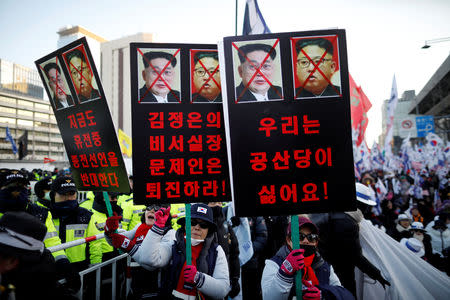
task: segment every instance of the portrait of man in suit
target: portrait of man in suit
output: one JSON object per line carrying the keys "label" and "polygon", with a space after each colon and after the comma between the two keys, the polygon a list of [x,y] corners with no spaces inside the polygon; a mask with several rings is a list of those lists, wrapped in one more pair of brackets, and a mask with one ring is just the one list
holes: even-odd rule
{"label": "portrait of man in suit", "polygon": [[95,89],[93,85],[95,80],[91,67],[87,60],[86,56],[80,48],[76,48],[65,54],[65,56],[72,81],[75,87],[80,103],[100,98],[99,90]]}
{"label": "portrait of man in suit", "polygon": [[340,96],[340,86],[334,85],[332,84],[331,79],[338,67],[334,58],[334,51],[332,42],[325,38],[307,38],[305,39],[299,39],[295,44],[297,56],[296,64],[294,68],[299,84],[296,88],[295,93],[295,98],[311,98],[331,96]]}
{"label": "portrait of man in suit", "polygon": [[57,63],[53,62],[48,62],[50,63],[45,64],[43,68],[44,73],[48,80],[48,85],[53,94],[51,101],[53,101],[55,109],[58,110],[69,107],[73,106],[74,102],[67,88],[60,68]]}
{"label": "portrait of man in suit", "polygon": [[252,102],[279,100],[283,100],[282,87],[271,84],[278,67],[278,74],[281,68],[280,65],[275,63],[275,59],[277,55],[276,49],[268,44],[260,43],[252,43],[240,46],[238,50],[239,61],[240,63],[237,69],[241,82],[236,88],[236,100],[238,103],[254,101]]}
{"label": "portrait of man in suit", "polygon": [[199,51],[194,54],[194,62],[191,79],[196,92],[192,93],[191,100],[194,103],[209,103],[216,102],[214,103],[222,102],[221,88],[220,83],[219,63],[217,50],[210,50],[208,51]]}
{"label": "portrait of man in suit", "polygon": [[180,92],[171,88],[177,75],[178,76],[176,68],[177,60],[171,53],[163,51],[155,51],[157,50],[144,53],[142,57],[142,61],[144,66],[144,70],[142,70],[142,77],[145,83],[139,91],[139,95],[138,99],[139,103],[180,103]]}

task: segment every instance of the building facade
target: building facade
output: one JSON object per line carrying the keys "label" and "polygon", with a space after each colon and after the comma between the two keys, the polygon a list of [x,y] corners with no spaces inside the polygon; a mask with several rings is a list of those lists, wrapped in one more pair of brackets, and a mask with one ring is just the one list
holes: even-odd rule
{"label": "building facade", "polygon": [[23,158],[24,161],[31,162],[39,162],[43,163],[45,157],[60,161],[64,160],[65,151],[56,121],[49,101],[44,99],[44,89],[37,70],[28,68],[11,62],[0,59],[0,162],[7,160],[9,161],[18,159],[18,154],[13,154],[11,143],[5,140],[7,126],[12,136],[15,141],[28,130],[28,146],[27,144],[28,155]]}

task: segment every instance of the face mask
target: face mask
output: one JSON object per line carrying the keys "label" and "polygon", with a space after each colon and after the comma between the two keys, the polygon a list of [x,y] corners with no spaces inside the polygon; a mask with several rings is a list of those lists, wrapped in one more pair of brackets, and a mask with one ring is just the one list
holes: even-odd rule
{"label": "face mask", "polygon": [[[23,188],[19,189],[16,187],[12,187],[1,190],[0,191],[0,209],[3,211],[21,211],[25,210],[26,207],[28,202],[28,190]],[[17,191],[21,192],[15,197],[13,197],[12,193]]]}
{"label": "face mask", "polygon": [[53,203],[52,208],[52,212],[56,215],[60,216],[64,216],[69,214],[75,210],[78,206],[78,202],[75,200],[67,200],[69,201],[58,202]]}
{"label": "face mask", "polygon": [[423,241],[424,237],[424,235],[422,235],[414,233],[413,235],[413,239],[414,238],[420,241]]}
{"label": "face mask", "polygon": [[312,255],[315,254],[316,250],[316,247],[311,245],[300,245],[300,248],[303,249],[304,249],[304,257],[307,257]]}
{"label": "face mask", "polygon": [[192,246],[196,246],[205,241],[203,240],[202,240],[191,238],[191,242]]}
{"label": "face mask", "polygon": [[45,200],[51,201],[50,195],[50,191],[49,191],[47,192],[46,192],[43,198]]}

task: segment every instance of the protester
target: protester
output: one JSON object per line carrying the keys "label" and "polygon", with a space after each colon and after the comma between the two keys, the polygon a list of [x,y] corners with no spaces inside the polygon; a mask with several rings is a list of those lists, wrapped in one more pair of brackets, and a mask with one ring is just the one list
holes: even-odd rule
{"label": "protester", "polygon": [[191,232],[192,254],[192,265],[186,265],[185,218],[181,218],[177,221],[181,226],[176,232],[175,237],[168,241],[164,239],[165,225],[170,214],[170,208],[159,210],[155,215],[155,222],[141,246],[147,253],[149,265],[155,268],[167,268],[162,280],[164,285],[161,290],[162,298],[186,299],[192,295],[192,299],[198,296],[204,299],[222,299],[230,292],[228,265],[224,251],[220,246],[213,242],[216,229],[211,208],[204,204],[192,204],[191,209]]}
{"label": "protester", "polygon": [[222,202],[209,202],[208,205],[212,209],[214,222],[216,225],[217,230],[214,234],[214,242],[220,245],[224,251],[227,259],[228,263],[230,278],[230,283],[231,289],[228,295],[231,299],[238,295],[241,289],[239,281],[240,277],[239,248],[238,241],[234,232],[232,228],[228,223],[225,218],[224,212],[222,206]]}
{"label": "protester", "polygon": [[260,283],[264,265],[264,259],[263,255],[267,241],[267,228],[263,217],[249,217],[248,220],[252,241],[253,255],[249,261],[242,266],[242,291],[243,299],[253,298],[254,299],[261,299],[261,288],[259,284]]}
{"label": "protester", "polygon": [[395,228],[393,230],[391,235],[395,240],[399,241],[403,238],[409,238],[410,234],[409,230],[411,227],[411,219],[405,214],[400,214],[397,219],[397,223]]}
{"label": "protester", "polygon": [[291,299],[295,294],[295,286],[294,282],[296,273],[302,270],[303,299],[354,299],[353,295],[341,285],[339,279],[333,271],[333,267],[326,262],[321,256],[317,249],[319,237],[318,233],[318,228],[307,218],[303,217],[299,217],[300,249],[293,250],[293,246],[291,238],[291,225],[290,223],[285,238],[286,243],[278,251],[275,256],[266,261],[261,283],[263,296],[263,300],[282,299]]}
{"label": "protester", "polygon": [[[155,212],[162,208],[166,209],[169,205],[161,205],[153,204],[146,207],[145,211],[141,218],[141,224],[139,224],[131,230],[120,234],[115,232],[119,227],[119,222],[122,216],[114,216],[107,219],[105,227],[105,233],[107,236],[107,241],[115,247],[126,252],[135,260],[141,265],[132,268],[131,269],[131,295],[128,299],[160,299],[161,296],[159,291],[162,286],[161,279],[161,270],[153,268],[147,264],[148,254],[144,249],[141,251],[140,247],[148,232],[155,223]],[[169,215],[164,228],[170,229],[171,225],[171,218]]]}

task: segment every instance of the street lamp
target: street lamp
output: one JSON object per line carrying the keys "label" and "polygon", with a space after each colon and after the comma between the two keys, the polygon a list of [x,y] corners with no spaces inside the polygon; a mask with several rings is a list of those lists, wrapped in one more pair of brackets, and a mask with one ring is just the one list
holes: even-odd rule
{"label": "street lamp", "polygon": [[450,37],[444,37],[446,38],[441,38],[429,40],[426,40],[424,46],[422,46],[422,49],[426,49],[431,47],[431,45],[430,44],[442,42],[450,41]]}

